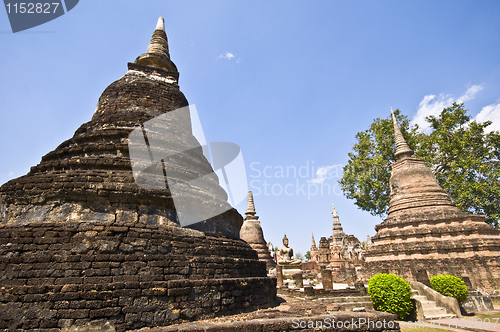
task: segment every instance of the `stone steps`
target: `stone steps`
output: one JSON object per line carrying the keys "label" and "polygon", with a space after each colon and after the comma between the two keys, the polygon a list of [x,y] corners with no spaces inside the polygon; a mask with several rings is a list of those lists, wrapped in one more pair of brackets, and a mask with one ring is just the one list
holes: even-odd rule
{"label": "stone steps", "polygon": [[412,290],[413,298],[417,300],[422,304],[422,308],[424,313],[424,318],[432,320],[435,319],[440,319],[455,318],[456,315],[448,313],[446,309],[438,306],[435,301],[428,300],[426,296],[420,295],[417,290]]}

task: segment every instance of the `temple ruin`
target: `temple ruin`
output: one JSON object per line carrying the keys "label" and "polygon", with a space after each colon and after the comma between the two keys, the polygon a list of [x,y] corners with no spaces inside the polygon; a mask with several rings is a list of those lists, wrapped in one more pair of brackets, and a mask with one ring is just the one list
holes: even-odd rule
{"label": "temple ruin", "polygon": [[314,270],[318,271],[322,269],[327,269],[332,271],[333,282],[342,283],[353,283],[357,280],[355,270],[357,266],[361,266],[363,262],[363,256],[365,251],[360,241],[353,235],[348,235],[344,233],[338,213],[332,203],[333,232],[329,238],[321,237],[317,247],[313,234],[310,252],[311,258],[310,262],[301,264],[304,270]]}
{"label": "temple ruin", "polygon": [[[238,236],[244,219],[225,200],[226,196],[202,151],[201,147],[176,153],[176,165],[170,160],[161,161],[160,168],[179,172],[166,179],[162,176],[152,179],[164,187],[168,181],[168,189],[148,189],[138,185],[131,166],[128,137],[134,129],[151,130],[143,124],[159,116],[188,106],[188,101],[179,89],[177,68],[170,58],[163,18],[160,18],[146,53],[128,65],[128,72],[104,90],[91,120],[80,127],[71,138],[46,155],[25,175],[4,184],[0,189],[0,329],[48,331],[91,323],[102,324],[106,322],[121,331],[150,326],[159,326],[267,307],[274,304],[276,292],[276,279],[267,277],[266,264],[258,260],[258,254]],[[194,202],[204,209],[216,206],[228,211],[185,228],[180,226],[178,211],[172,197],[170,185],[180,182],[187,173],[190,178],[199,179],[199,187],[185,184],[187,199]],[[178,126],[170,138],[180,145],[186,142],[197,142],[191,132],[189,117],[185,117],[186,122]],[[162,153],[162,147],[146,143],[149,153]]]}
{"label": "temple ruin", "polygon": [[485,217],[458,210],[437,181],[434,175],[421,159],[412,157],[413,152],[406,143],[393,113],[393,120],[396,144],[395,155],[396,161],[392,166],[392,172],[390,180],[390,201],[387,219],[375,227],[377,233],[372,239],[373,245],[369,247],[365,254],[365,263],[363,269],[358,272],[358,276],[366,282],[372,275],[383,272],[396,274],[410,281],[418,281],[427,284],[430,277],[442,274],[450,274],[464,278],[474,288],[489,292],[500,289],[500,231],[485,222]]}

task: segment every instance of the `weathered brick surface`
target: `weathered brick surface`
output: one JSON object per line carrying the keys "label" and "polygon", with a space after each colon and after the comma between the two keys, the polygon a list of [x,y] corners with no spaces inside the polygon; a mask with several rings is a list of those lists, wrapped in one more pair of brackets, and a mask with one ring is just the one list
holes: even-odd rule
{"label": "weathered brick surface", "polygon": [[[55,328],[71,319],[73,323],[105,318],[112,319],[118,331],[146,326],[168,325],[173,323],[266,307],[273,305],[276,292],[276,281],[266,277],[265,263],[258,261],[256,252],[243,241],[206,236],[196,231],[181,229],[175,226],[149,226],[137,224],[99,225],[88,223],[73,224],[42,223],[20,227],[13,225],[0,225],[0,235],[3,240],[0,246],[0,328],[14,326],[18,329],[40,329]],[[62,250],[43,246],[41,238],[55,239],[68,245]],[[34,247],[15,246],[26,239],[34,243]],[[124,242],[133,246],[131,251],[119,249]],[[140,235],[151,234],[150,238]]]}
{"label": "weathered brick surface", "polygon": [[307,298],[307,299],[311,298],[315,299],[319,297],[333,298],[334,297],[351,297],[366,296],[367,294],[366,289],[362,283],[357,283],[356,288],[334,289],[328,289],[320,288],[316,289],[310,286],[306,286],[302,292],[299,288],[294,288],[280,287],[278,290],[278,294],[281,294],[289,296],[300,297]]}
{"label": "weathered brick surface", "polygon": [[[130,71],[107,87],[100,97],[96,111],[91,120],[80,127],[72,138],[62,143],[53,151],[44,156],[39,164],[31,168],[29,173],[16,179],[11,180],[0,187],[0,223],[22,223],[79,221],[126,222],[152,224],[178,224],[177,215],[170,190],[140,188],[135,182],[130,160],[128,136],[135,128],[160,115],[187,106],[188,102],[176,82],[154,79],[168,73],[135,64]],[[195,224],[190,227],[215,235],[237,238],[243,221],[237,210],[228,207],[228,211],[208,220]],[[200,150],[195,153],[182,153],[183,163],[190,166],[182,171],[205,175],[211,172],[211,167]],[[217,177],[204,177],[205,185],[212,190],[199,189],[200,197],[204,197],[206,204],[228,204],[217,197],[225,194],[218,184]],[[64,243],[50,236],[38,236],[36,241],[54,247],[64,247]],[[185,132],[188,138],[180,137],[181,141],[191,139],[191,132]],[[33,244],[27,239],[17,245]],[[218,195],[213,194],[213,190],[218,190]]]}

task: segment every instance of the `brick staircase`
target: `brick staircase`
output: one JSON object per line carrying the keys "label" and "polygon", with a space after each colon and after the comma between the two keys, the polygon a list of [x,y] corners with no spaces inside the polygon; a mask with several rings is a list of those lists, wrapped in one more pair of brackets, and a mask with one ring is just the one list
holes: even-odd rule
{"label": "brick staircase", "polygon": [[428,300],[426,296],[419,294],[418,290],[413,290],[413,298],[417,300],[421,303],[425,319],[437,319],[441,318],[442,319],[455,318],[457,315],[448,313],[446,309],[442,307],[437,306],[435,301]]}

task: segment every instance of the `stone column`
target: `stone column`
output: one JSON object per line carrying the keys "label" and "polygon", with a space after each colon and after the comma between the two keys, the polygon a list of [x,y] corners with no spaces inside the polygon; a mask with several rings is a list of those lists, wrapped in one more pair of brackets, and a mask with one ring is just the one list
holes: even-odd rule
{"label": "stone column", "polygon": [[314,296],[315,294],[314,288],[311,286],[305,286],[304,289],[304,295],[309,296]]}
{"label": "stone column", "polygon": [[281,265],[277,265],[276,268],[276,274],[277,282],[277,286],[282,286],[283,284],[283,276],[282,267]]}
{"label": "stone column", "polygon": [[293,278],[295,285],[296,288],[302,288],[303,286],[303,278],[302,273],[295,273],[293,276]]}
{"label": "stone column", "polygon": [[323,289],[333,289],[332,276],[331,270],[323,269],[321,269],[321,276],[323,287]]}

